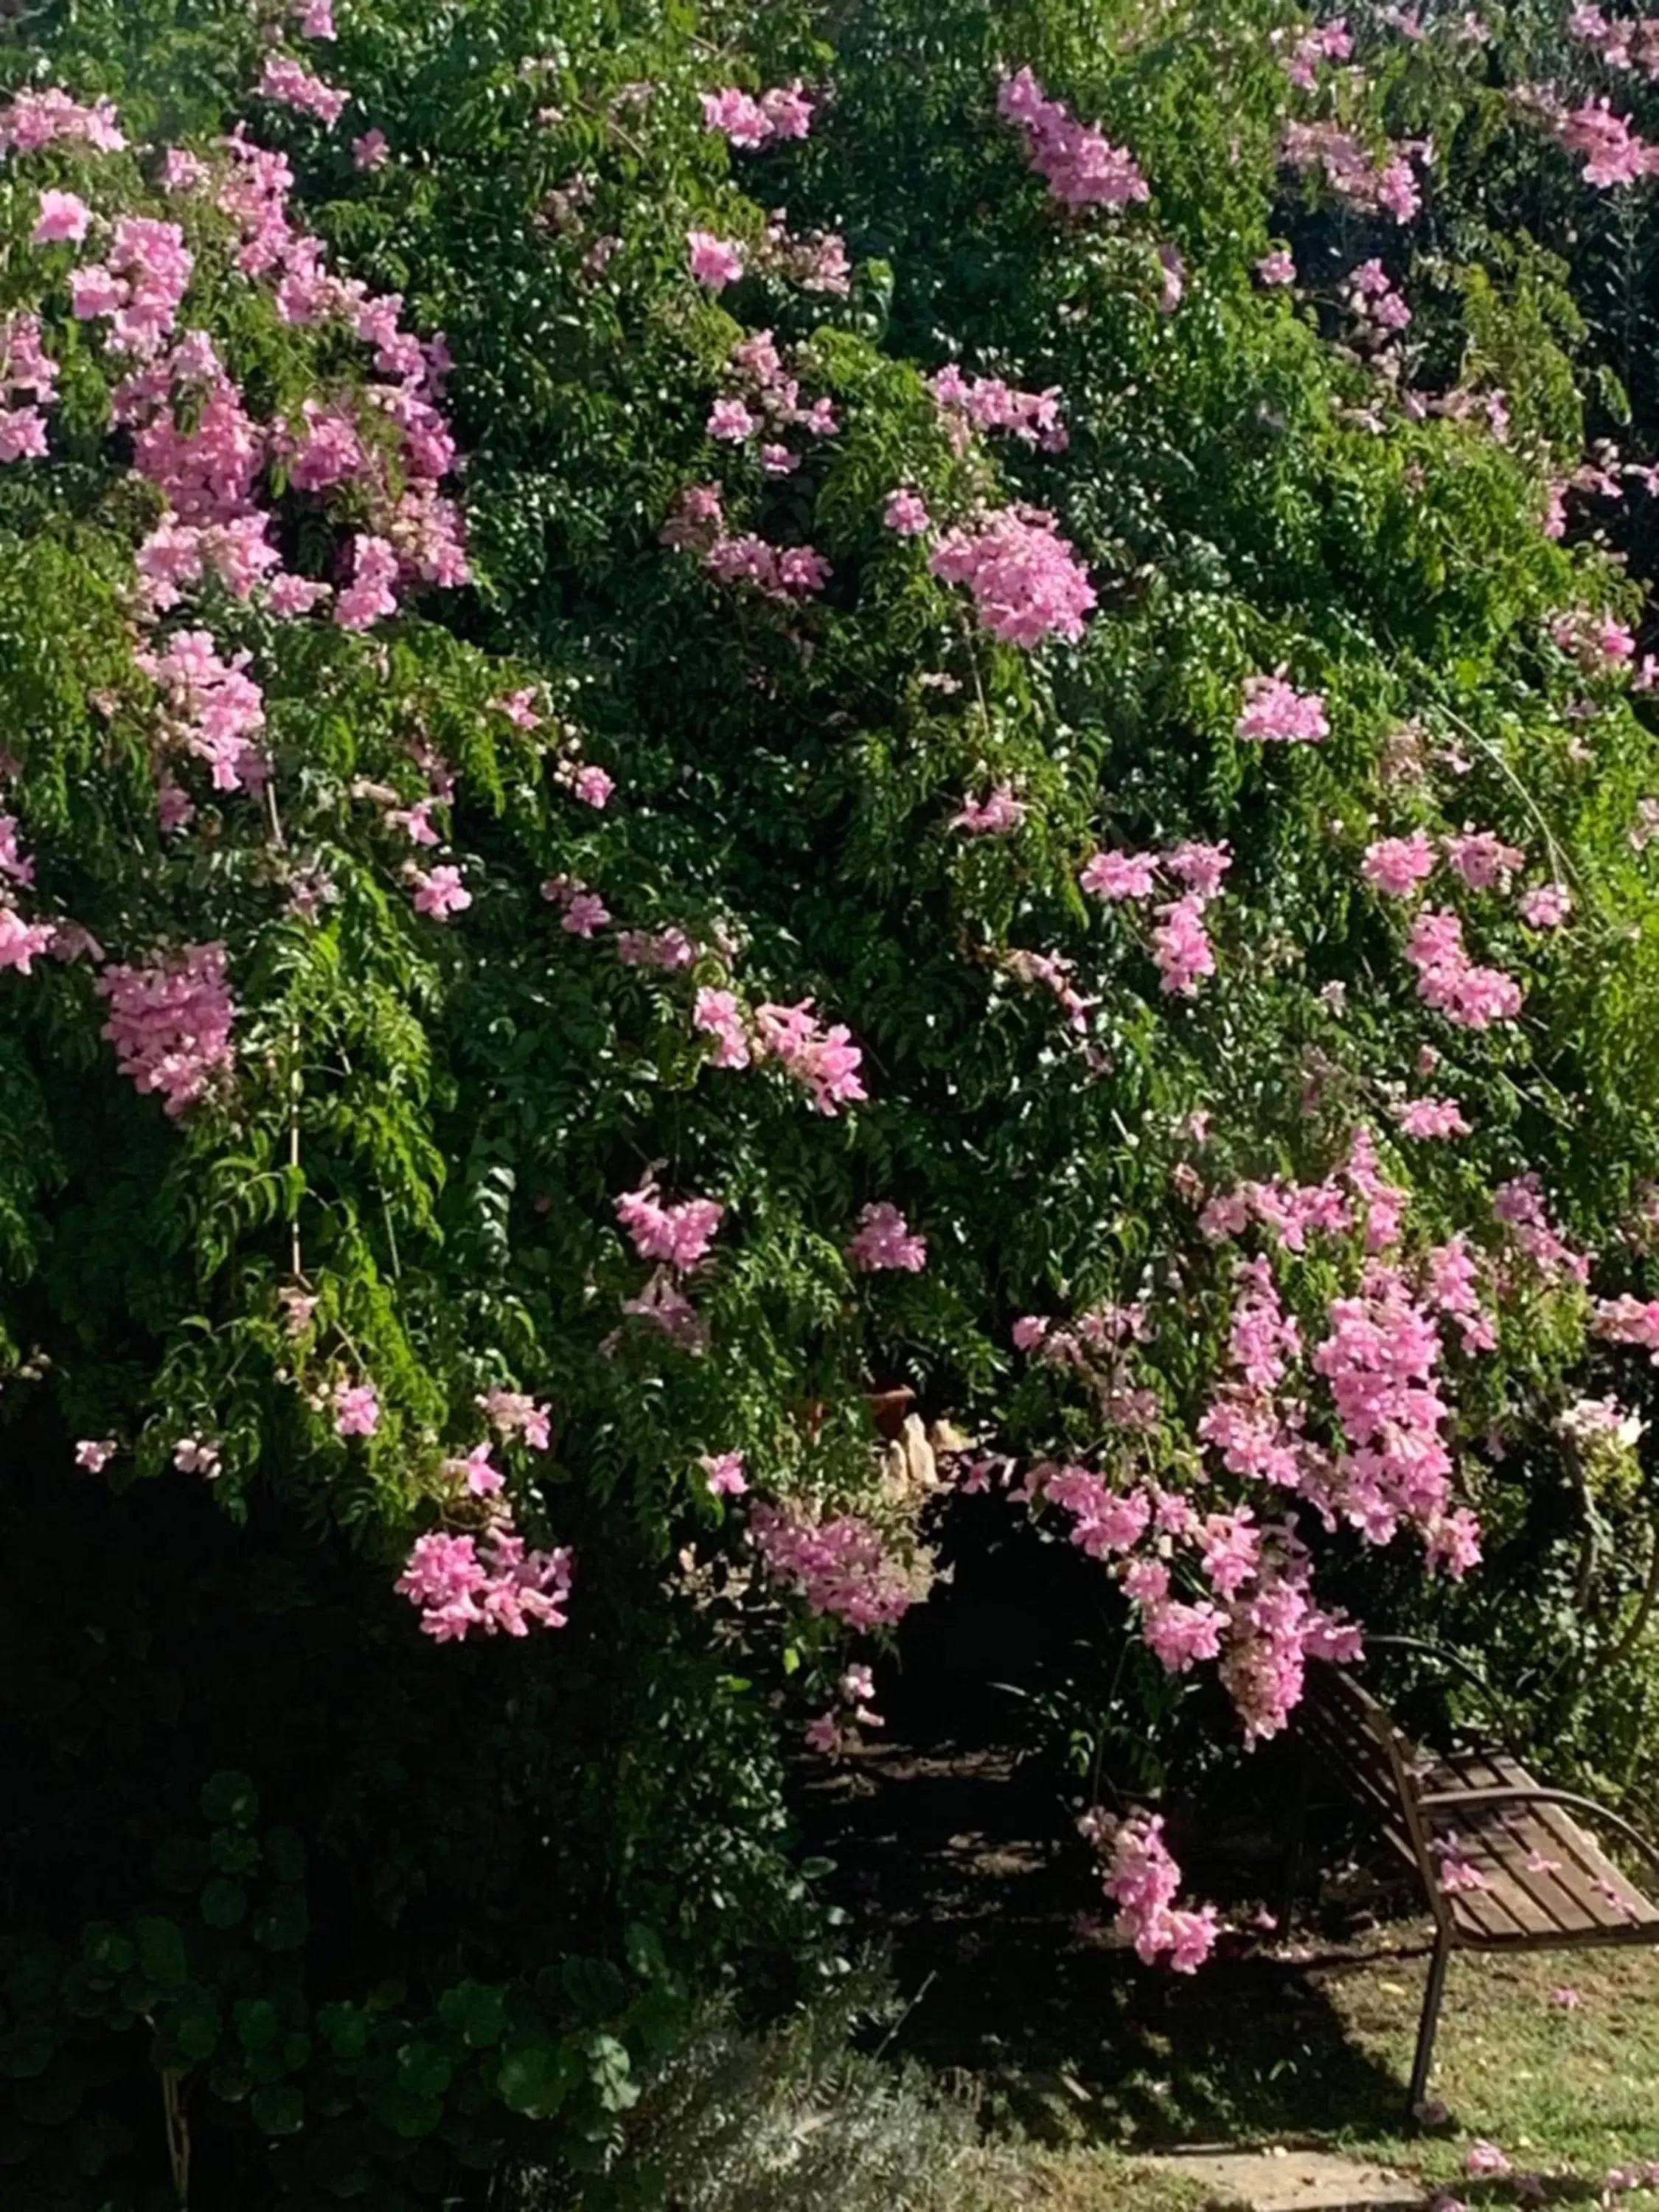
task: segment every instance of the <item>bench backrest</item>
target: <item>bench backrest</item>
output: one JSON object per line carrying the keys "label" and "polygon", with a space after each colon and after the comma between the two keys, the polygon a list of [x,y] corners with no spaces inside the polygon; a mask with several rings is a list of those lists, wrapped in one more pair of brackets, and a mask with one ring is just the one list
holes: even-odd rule
{"label": "bench backrest", "polygon": [[1320,1660],[1308,1663],[1304,1698],[1296,1710],[1296,1724],[1303,1738],[1360,1808],[1370,1814],[1396,1851],[1415,1867],[1437,1919],[1444,1918],[1448,1909],[1419,1802],[1419,1791],[1413,1748],[1395,1727],[1388,1711],[1348,1668]]}

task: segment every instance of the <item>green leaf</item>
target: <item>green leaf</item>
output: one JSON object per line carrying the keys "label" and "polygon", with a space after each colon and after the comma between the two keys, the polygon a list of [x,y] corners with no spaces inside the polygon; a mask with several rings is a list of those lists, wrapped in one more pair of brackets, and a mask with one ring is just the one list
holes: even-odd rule
{"label": "green leaf", "polygon": [[250,2108],[255,2124],[265,2133],[276,2137],[298,2133],[304,2125],[305,2103],[303,2093],[298,2084],[280,2082],[258,2087],[252,2094]]}
{"label": "green leaf", "polygon": [[241,1921],[247,1909],[246,1893],[241,1884],[223,1877],[215,1877],[204,1887],[200,1899],[200,1915],[208,1926],[220,1929],[229,1929]]}
{"label": "green leaf", "polygon": [[265,2049],[273,2045],[281,2029],[281,2020],[275,2005],[266,1999],[246,1999],[238,2001],[234,2008],[234,2017],[240,2039],[245,2050],[251,2052]]}
{"label": "green leaf", "polygon": [[202,1814],[210,1823],[244,1828],[252,1826],[258,1815],[258,1799],[254,1785],[249,1777],[232,1770],[216,1772],[202,1788],[199,1802]]}
{"label": "green leaf", "polygon": [[550,2037],[512,2050],[503,2059],[497,2077],[498,2092],[509,2110],[535,2120],[554,2118],[585,2070],[580,2055],[571,2046]]}
{"label": "green leaf", "polygon": [[501,1987],[466,1981],[444,1992],[439,2000],[439,2014],[446,2024],[460,2033],[469,2047],[487,2048],[499,2041],[505,2027],[507,2014],[506,1993]]}
{"label": "green leaf", "polygon": [[135,1923],[138,1963],[144,1976],[162,1989],[178,1988],[187,1978],[188,1968],[184,1936],[176,1923],[164,1917],[141,1918]]}

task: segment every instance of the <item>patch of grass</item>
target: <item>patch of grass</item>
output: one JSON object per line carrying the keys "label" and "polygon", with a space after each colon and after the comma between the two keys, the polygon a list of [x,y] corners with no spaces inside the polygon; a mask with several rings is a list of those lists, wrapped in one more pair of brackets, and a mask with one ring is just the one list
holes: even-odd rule
{"label": "patch of grass", "polygon": [[[1073,2063],[1027,2074],[1000,2069],[986,2097],[1017,2139],[990,2142],[951,2172],[939,2197],[939,2212],[1200,2212],[1215,2193],[1131,2147],[1139,2142],[1317,2146],[1435,2185],[1451,2182],[1471,2205],[1509,2202],[1509,2185],[1467,2181],[1462,2161],[1475,2136],[1499,2142],[1519,2171],[1535,2170],[1552,2180],[1552,2200],[1593,2199],[1608,2167],[1659,2158],[1659,1952],[1454,1958],[1432,2091],[1449,2109],[1445,2124],[1420,2133],[1404,2127],[1403,2101],[1425,1974],[1425,1948],[1396,1927],[1364,1952],[1302,1960],[1289,1956],[1224,1962],[1175,1992],[1139,1986],[1150,2006],[1162,2008],[1165,2032],[1126,2069],[1079,2035]],[[1577,2008],[1553,2002],[1562,1986],[1579,1991]],[[1346,2094],[1358,2082],[1368,2090],[1356,2106]]]}

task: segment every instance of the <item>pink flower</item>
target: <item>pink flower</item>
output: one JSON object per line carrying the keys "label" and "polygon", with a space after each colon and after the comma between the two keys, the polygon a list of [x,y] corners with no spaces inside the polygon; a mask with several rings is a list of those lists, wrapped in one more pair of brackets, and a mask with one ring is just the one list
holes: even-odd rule
{"label": "pink flower", "polygon": [[1396,896],[1412,896],[1418,885],[1431,873],[1435,865],[1434,849],[1426,832],[1419,829],[1407,836],[1382,839],[1367,847],[1360,871],[1365,880],[1388,895]]}
{"label": "pink flower", "polygon": [[910,1233],[903,1214],[889,1202],[866,1204],[860,1215],[861,1226],[848,1249],[848,1257],[856,1269],[868,1272],[888,1269],[921,1273],[927,1265],[927,1244],[925,1237]]}
{"label": "pink flower", "polygon": [[434,1531],[417,1539],[395,1589],[421,1610],[422,1632],[439,1641],[463,1640],[471,1632],[526,1636],[531,1625],[550,1628],[564,1626],[571,1581],[572,1554],[563,1547],[547,1553],[526,1550],[508,1516],[478,1540]]}
{"label": "pink flower", "polygon": [[762,147],[773,135],[771,124],[760,103],[738,88],[727,88],[717,93],[701,95],[706,128],[720,132],[732,146],[749,149]]}
{"label": "pink flower", "polygon": [[1152,854],[1102,850],[1093,854],[1079,874],[1080,887],[1087,893],[1114,902],[1152,896],[1158,860]]}
{"label": "pink flower", "polygon": [[0,464],[9,464],[21,459],[45,458],[48,449],[45,418],[37,407],[31,405],[14,410],[0,409]]}
{"label": "pink flower", "polygon": [[476,1401],[505,1442],[520,1436],[529,1449],[545,1453],[550,1447],[550,1406],[538,1402],[529,1395],[494,1387]]}
{"label": "pink flower", "polygon": [[92,211],[78,196],[71,192],[50,189],[40,191],[38,219],[31,236],[31,244],[37,246],[64,241],[79,243],[86,238]]}
{"label": "pink flower", "polygon": [[398,580],[398,562],[395,548],[384,538],[358,533],[353,538],[353,581],[340,594],[335,609],[336,623],[346,629],[363,629],[397,611],[398,601],[393,586]]}
{"label": "pink flower", "polygon": [[52,87],[40,91],[21,90],[0,112],[0,157],[9,152],[31,153],[59,139],[77,140],[100,152],[124,150],[127,143],[118,126],[112,101],[101,97],[91,106],[82,106],[58,87]]}
{"label": "pink flower", "polygon": [[705,427],[708,435],[715,440],[740,442],[750,436],[761,425],[740,399],[726,398],[715,400]]}
{"label": "pink flower", "polygon": [[292,58],[267,54],[258,89],[264,98],[314,115],[328,127],[334,125],[349,100],[348,93],[331,86]]}
{"label": "pink flower", "polygon": [[1540,930],[1555,928],[1565,922],[1571,910],[1573,902],[1571,894],[1564,884],[1553,883],[1534,887],[1523,893],[1517,902],[1517,909],[1523,921],[1531,927]]}
{"label": "pink flower", "polygon": [[573,781],[573,787],[575,796],[585,804],[597,810],[604,810],[615,789],[614,781],[605,769],[592,764],[586,764],[576,769]]}
{"label": "pink flower", "polygon": [[452,914],[464,910],[472,904],[472,895],[466,890],[457,867],[445,864],[428,872],[411,871],[410,878],[414,887],[413,910],[441,922],[447,921]]}
{"label": "pink flower", "polygon": [[179,1438],[175,1443],[173,1455],[173,1463],[182,1473],[199,1474],[210,1480],[216,1478],[222,1471],[220,1454],[216,1445],[191,1436]]}
{"label": "pink flower", "polygon": [[1322,694],[1300,692],[1277,675],[1255,676],[1246,681],[1244,705],[1236,725],[1236,734],[1243,740],[1318,742],[1329,733]]}
{"label": "pink flower", "polygon": [[586,890],[578,890],[572,893],[566,905],[561,926],[565,932],[591,939],[597,929],[611,920],[609,910],[597,894]]}
{"label": "pink flower", "polygon": [[374,1435],[379,1427],[380,1407],[377,1393],[372,1384],[342,1385],[337,1388],[334,1396],[335,1429],[341,1437]]}
{"label": "pink flower", "polygon": [[719,1202],[696,1198],[668,1206],[660,1203],[654,1182],[649,1179],[637,1189],[615,1200],[615,1209],[641,1258],[662,1261],[681,1272],[695,1267],[705,1258],[726,1209]]}
{"label": "pink flower", "polygon": [[465,1455],[448,1457],[444,1463],[444,1472],[452,1480],[464,1486],[469,1495],[476,1497],[497,1496],[505,1490],[505,1477],[490,1459],[491,1446],[488,1440],[474,1446]]}
{"label": "pink flower", "polygon": [[1449,863],[1471,888],[1506,890],[1511,872],[1525,866],[1525,851],[1505,844],[1493,832],[1483,831],[1448,836],[1443,842]]}
{"label": "pink flower", "polygon": [[1464,2160],[1465,2172],[1474,2178],[1507,2174],[1510,2170],[1510,2161],[1500,2148],[1488,2141],[1479,2139],[1471,2144]]}
{"label": "pink flower", "polygon": [[234,1060],[230,1035],[236,1009],[225,980],[226,952],[222,943],[187,947],[146,969],[121,964],[107,966],[94,981],[94,990],[109,1002],[109,1014],[100,1034],[115,1046],[119,1072],[130,1078],[141,1092],[162,1092],[167,1115],[178,1117],[229,1073]]}
{"label": "pink flower", "polygon": [[748,1066],[751,1059],[750,1047],[738,1000],[732,992],[703,986],[697,990],[692,1017],[694,1029],[715,1039],[715,1048],[710,1057],[713,1066],[738,1069]]}
{"label": "pink flower", "polygon": [[702,1456],[700,1461],[710,1493],[714,1496],[745,1494],[749,1487],[744,1468],[744,1455],[740,1451],[731,1451],[721,1454]]}
{"label": "pink flower", "polygon": [[762,1501],[752,1508],[750,1530],[757,1554],[769,1577],[793,1589],[815,1615],[831,1617],[860,1632],[895,1626],[916,1599],[908,1575],[888,1554],[881,1534],[870,1522],[853,1514],[820,1522],[793,1508],[772,1506]]}
{"label": "pink flower", "polygon": [[1018,829],[1025,820],[1026,810],[1006,783],[997,786],[985,801],[968,800],[947,825],[969,835],[1004,834]]}
{"label": "pink flower", "polygon": [[1080,125],[1061,102],[1048,100],[1028,66],[1002,81],[998,91],[998,112],[1024,133],[1031,167],[1046,180],[1051,195],[1072,209],[1097,204],[1115,209],[1149,198],[1149,187],[1131,154],[1112,146],[1097,127]]}
{"label": "pink flower", "polygon": [[931,518],[922,497],[910,488],[900,487],[890,494],[884,517],[884,525],[903,537],[924,533],[931,526]]}
{"label": "pink flower", "polygon": [[1068,542],[1053,531],[1053,517],[1042,510],[1011,507],[998,511],[975,530],[957,529],[947,533],[929,559],[933,572],[949,582],[967,584],[973,595],[981,623],[992,635],[1009,643],[1032,647],[1051,635],[1075,643],[1082,635],[1086,615],[1096,604],[1096,594]]}
{"label": "pink flower", "polygon": [[1164,993],[1183,996],[1194,996],[1200,979],[1215,972],[1212,948],[1203,922],[1203,902],[1191,893],[1179,900],[1161,904],[1155,910],[1161,919],[1152,933],[1152,954],[1160,971],[1160,988]]}
{"label": "pink flower", "polygon": [[766,1001],[754,1008],[756,1057],[776,1059],[787,1073],[810,1090],[816,1111],[834,1117],[842,1104],[861,1102],[867,1096],[859,1073],[863,1054],[843,1024],[825,1027],[813,1011],[813,1001],[809,998],[791,1006]]}
{"label": "pink flower", "polygon": [[78,1468],[94,1473],[100,1472],[119,1448],[113,1438],[100,1440],[82,1440],[76,1443],[75,1449],[75,1462]]}
{"label": "pink flower", "polygon": [[1459,917],[1447,909],[1424,909],[1414,919],[1406,948],[1406,957],[1418,971],[1418,993],[1426,1004],[1459,1025],[1480,1030],[1499,1020],[1513,1018],[1520,1012],[1523,994],[1514,979],[1498,970],[1473,965],[1467,957]]}
{"label": "pink flower", "polygon": [[1295,283],[1297,272],[1292,256],[1287,249],[1280,247],[1274,249],[1255,263],[1255,273],[1262,283],[1270,287],[1286,286]]}
{"label": "pink flower", "polygon": [[1185,884],[1194,896],[1205,902],[1217,894],[1233,861],[1228,843],[1212,844],[1188,839],[1160,856],[1158,866]]}
{"label": "pink flower", "polygon": [[720,240],[706,231],[694,229],[688,234],[690,273],[699,281],[717,290],[738,280],[743,274],[744,265],[740,248],[734,243]]}
{"label": "pink flower", "polygon": [[127,299],[130,288],[104,264],[89,264],[71,271],[70,280],[71,312],[76,319],[84,320],[113,316]]}
{"label": "pink flower", "polygon": [[1441,1139],[1472,1133],[1455,1100],[1425,1097],[1408,1101],[1395,1110],[1401,1133],[1418,1139]]}
{"label": "pink flower", "polygon": [[351,141],[351,149],[355,167],[361,172],[375,172],[385,165],[390,155],[389,143],[383,132],[376,127]]}
{"label": "pink flower", "polygon": [[1106,1893],[1119,1906],[1118,1924],[1145,1964],[1164,1959],[1176,1972],[1194,1972],[1212,1951],[1219,1928],[1212,1905],[1194,1912],[1175,1906],[1182,1875],[1164,1843],[1162,1817],[1136,1812],[1121,1823],[1096,1812],[1085,1817],[1085,1832],[1103,1853],[1109,1853],[1103,1879]]}
{"label": "pink flower", "polygon": [[1575,2010],[1581,2007],[1583,2001],[1581,1993],[1577,1988],[1568,1985],[1555,1987],[1550,1993],[1550,2002],[1562,2009]]}

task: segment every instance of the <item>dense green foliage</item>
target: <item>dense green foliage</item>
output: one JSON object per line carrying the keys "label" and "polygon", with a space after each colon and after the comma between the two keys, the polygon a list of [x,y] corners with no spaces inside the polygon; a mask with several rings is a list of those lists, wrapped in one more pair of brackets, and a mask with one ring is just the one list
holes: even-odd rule
{"label": "dense green foliage", "polygon": [[[1227,1367],[1233,1252],[1195,1228],[1195,1185],[1342,1173],[1358,1127],[1405,1199],[1413,1264],[1455,1233],[1470,1237],[1496,1351],[1468,1353],[1447,1327],[1456,1496],[1479,1510],[1487,1564],[1455,1589],[1429,1582],[1416,1538],[1364,1548],[1350,1528],[1308,1533],[1322,1589],[1364,1620],[1425,1621],[1477,1643],[1532,1699],[1536,1726],[1627,1786],[1651,1737],[1650,1478],[1629,1446],[1563,1436],[1560,1416],[1593,1390],[1644,1399],[1641,1355],[1596,1344],[1571,1267],[1536,1264],[1493,1212],[1493,1193],[1535,1171],[1596,1291],[1640,1291],[1644,1206],[1659,1161],[1659,929],[1651,848],[1635,841],[1659,751],[1627,673],[1553,639],[1553,623],[1635,614],[1632,575],[1577,520],[1565,544],[1542,530],[1547,488],[1613,410],[1651,422],[1636,325],[1609,307],[1618,238],[1646,252],[1645,199],[1600,198],[1508,100],[1504,85],[1583,58],[1518,18],[1493,48],[1388,42],[1330,94],[1366,143],[1431,135],[1416,226],[1343,206],[1279,161],[1299,26],[1264,0],[341,0],[338,43],[307,51],[354,105],[332,131],[252,94],[271,35],[224,0],[57,0],[5,34],[10,88],[116,101],[125,151],[64,142],[0,161],[0,308],[40,314],[60,390],[47,454],[0,466],[0,735],[15,759],[3,802],[35,866],[17,908],[75,924],[118,963],[223,942],[235,1005],[234,1069],[177,1115],[123,1075],[92,958],[0,970],[0,1483],[7,1683],[19,1723],[0,1856],[8,1895],[0,2183],[8,2204],[93,2212],[175,2202],[185,2141],[196,2202],[379,2208],[461,2197],[509,2157],[534,2157],[598,2205],[619,2114],[709,1990],[782,2002],[833,1966],[833,1931],[788,1850],[781,1747],[835,1698],[844,1638],[757,1569],[742,1503],[710,1492],[704,1456],[739,1451],[766,1498],[820,1518],[857,1510],[925,1585],[916,1496],[879,1468],[868,1394],[896,1384],[1021,1462],[1095,1460],[1120,1483],[1275,1504],[1205,1461],[1197,1423]],[[293,433],[319,398],[367,418],[369,350],[335,320],[285,320],[221,208],[161,193],[143,149],[214,150],[239,117],[293,161],[295,225],[315,228],[340,275],[403,296],[404,328],[448,344],[471,579],[366,629],[279,618],[211,582],[167,624],[206,626],[263,687],[267,793],[210,788],[133,653],[157,627],[131,591],[161,496],[108,423],[113,360],[66,277],[92,248],[29,244],[45,188],[182,222],[197,259],[180,327],[207,330],[249,411]],[[552,1407],[552,1449],[499,1455],[519,1527],[574,1555],[568,1626],[436,1647],[392,1585],[413,1540],[439,1527],[482,1530],[454,1468],[507,1390]],[[1366,848],[1414,830],[1498,832],[1573,902],[1566,927],[1452,885],[1474,955],[1517,980],[1515,1021],[1448,1022],[1403,956],[1409,917],[1361,874]],[[1098,604],[1079,641],[1024,651],[976,627],[968,595],[883,520],[911,485],[945,524],[1028,498],[1054,511]],[[1085,898],[1079,871],[1097,848],[1229,841],[1212,973],[1191,996],[1163,989],[1141,908]],[[819,1115],[776,1059],[711,1065],[694,993],[733,989],[750,1006],[811,997],[860,1046],[868,1103]],[[996,113],[1004,70],[1026,66],[1134,154],[1152,196],[1120,213],[1067,212],[1034,175],[1022,133]],[[706,434],[734,344],[767,329],[835,431],[773,474]],[[701,1335],[677,1340],[625,1307],[649,1273],[614,1202],[653,1176],[725,1208],[708,1265],[684,1275]],[[1152,1394],[1139,1426],[1115,1428],[1097,1389],[1010,1350],[1012,1324],[1146,1300],[1134,1386]],[[718,477],[733,531],[811,544],[831,573],[821,592],[769,598],[661,538],[686,487]],[[1060,388],[1063,453],[956,436],[924,380],[946,365]],[[296,574],[343,584],[349,541],[380,526],[350,481],[319,494],[276,452],[264,497]],[[1423,389],[1469,403],[1402,409],[1354,333],[1348,272],[1375,254],[1410,295]],[[824,98],[808,137],[751,153],[703,127],[697,94],[800,79]],[[1310,1347],[1362,1285],[1364,1223],[1282,1259],[1280,1293]],[[394,816],[430,799],[471,903],[445,922],[414,908]],[[1280,665],[1329,716],[1321,744],[1260,744],[1237,729],[1244,687]],[[689,968],[626,963],[613,933],[574,934],[550,880],[597,893],[619,928],[685,933]],[[863,1273],[848,1257],[864,1207],[890,1203],[927,1239],[925,1270]],[[852,263],[846,292],[809,289],[766,244],[775,207],[797,240],[834,230]],[[1398,1134],[1401,1092],[1430,1064],[1474,1132],[1449,1144]],[[1194,1678],[1166,1678],[1145,1654],[1124,1733],[1145,1741]],[[694,229],[741,243],[750,272],[717,294],[687,271]],[[1006,835],[964,836],[954,818],[1008,784],[1025,817]],[[157,823],[158,769],[196,807],[181,835]],[[340,1394],[372,1385],[372,1433],[342,1433]],[[579,757],[616,779],[603,810],[570,787]],[[1256,264],[1288,240],[1298,288],[1264,283]],[[360,167],[349,146],[372,125],[389,160]]]}

